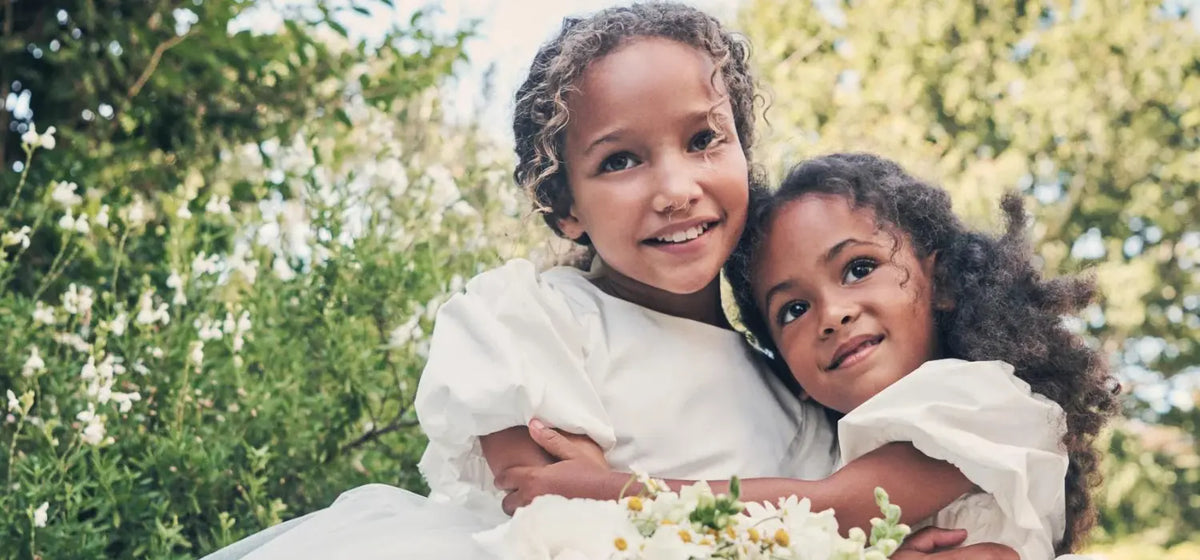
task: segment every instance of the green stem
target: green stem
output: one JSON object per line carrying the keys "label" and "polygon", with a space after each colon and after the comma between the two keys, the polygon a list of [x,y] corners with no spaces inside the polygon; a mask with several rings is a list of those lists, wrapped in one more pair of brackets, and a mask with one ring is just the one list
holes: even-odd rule
{"label": "green stem", "polygon": [[[190,360],[190,351],[189,356],[185,360],[185,364],[178,399],[176,404],[175,417],[175,429],[177,433],[182,433],[183,416],[186,399],[189,397],[188,385],[192,364],[188,363]],[[200,367],[197,363],[196,367]]]}
{"label": "green stem", "polygon": [[15,461],[15,447],[21,431],[26,419],[24,413],[19,420],[8,449],[8,460],[6,466],[5,484],[4,489],[7,494],[12,492],[11,478],[12,472],[12,466]]}
{"label": "green stem", "polygon": [[118,244],[118,248],[114,257],[115,264],[110,283],[109,290],[114,294],[118,293],[117,288],[118,275],[123,257],[124,257],[123,249],[128,235],[128,229],[123,227],[123,232]]}
{"label": "green stem", "polygon": [[10,203],[4,214],[3,219],[4,226],[7,227],[9,217],[15,206],[20,199],[21,192],[27,180],[33,155],[36,150],[35,148],[26,149],[27,156],[16,190]]}
{"label": "green stem", "polygon": [[[63,235],[64,247],[55,258],[51,265],[46,277],[33,296],[33,300],[37,301],[45,290],[56,280],[58,276],[78,251],[78,246],[73,247],[73,251],[70,258],[64,260],[64,255],[66,255],[69,244],[70,234]],[[62,263],[61,267],[58,266]]]}

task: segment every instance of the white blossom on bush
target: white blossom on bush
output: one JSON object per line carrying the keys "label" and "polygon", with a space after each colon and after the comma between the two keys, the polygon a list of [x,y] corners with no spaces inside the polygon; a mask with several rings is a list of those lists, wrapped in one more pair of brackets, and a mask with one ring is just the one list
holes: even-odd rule
{"label": "white blossom on bush", "polygon": [[54,136],[57,127],[51,126],[45,130],[42,134],[37,134],[35,123],[30,123],[29,128],[21,137],[22,143],[32,148],[41,148],[49,150],[53,150],[56,146],[56,140]]}
{"label": "white blossom on bush", "polygon": [[45,370],[45,363],[40,355],[38,347],[35,345],[30,345],[30,355],[24,363],[22,369],[22,376],[26,377],[30,377],[40,372]]}
{"label": "white blossom on bush", "polygon": [[189,346],[189,362],[198,368],[203,363],[204,357],[204,344],[200,341],[192,341]]}
{"label": "white blossom on bush", "polygon": [[46,325],[55,325],[54,307],[44,305],[41,301],[37,301],[32,317],[34,322]]}
{"label": "white blossom on bush", "polygon": [[88,222],[88,214],[82,213],[77,217],[73,216],[72,211],[69,207],[64,214],[58,221],[58,226],[63,230],[68,232],[85,233],[89,232],[90,228]]}
{"label": "white blossom on bush", "polygon": [[42,528],[45,527],[48,520],[48,510],[49,506],[48,502],[44,502],[33,512],[33,525],[38,528]]}
{"label": "white blossom on bush", "polygon": [[118,337],[123,336],[126,331],[128,323],[128,314],[121,310],[108,324],[111,333]]}
{"label": "white blossom on bush", "polygon": [[76,183],[72,182],[56,181],[52,187],[51,194],[51,199],[58,204],[69,211],[72,208],[82,203],[82,197],[75,193],[78,187]]}
{"label": "white blossom on bush", "polygon": [[170,321],[169,306],[164,301],[155,308],[153,300],[154,291],[151,289],[142,293],[139,299],[137,313],[135,317],[135,322],[144,325],[149,325],[159,322],[166,326]]}
{"label": "white blossom on bush", "polygon": [[94,292],[90,287],[84,286],[81,288],[74,283],[70,283],[67,290],[62,297],[62,302],[64,310],[71,314],[85,314],[90,310],[94,302]]}
{"label": "white blossom on bush", "polygon": [[144,201],[141,197],[135,197],[133,201],[121,209],[122,218],[127,229],[136,229],[145,225],[151,218],[151,211]]}
{"label": "white blossom on bush", "polygon": [[389,347],[398,349],[403,347],[422,334],[421,329],[418,322],[420,318],[419,314],[414,314],[404,323],[393,329],[389,336]]}
{"label": "white blossom on bush", "polygon": [[95,217],[95,223],[102,228],[107,228],[109,225],[109,214],[110,210],[109,206],[105,204],[100,207]]}
{"label": "white blossom on bush", "polygon": [[106,428],[104,422],[103,416],[96,414],[95,406],[92,402],[88,402],[85,410],[81,411],[76,415],[76,419],[82,423],[82,428],[80,434],[82,441],[90,445],[97,446],[110,441],[112,438],[106,438]]}
{"label": "white blossom on bush", "polygon": [[0,238],[0,242],[5,247],[9,247],[19,245],[23,248],[29,248],[31,240],[29,235],[31,231],[30,226],[22,226],[20,229],[9,232],[5,232]]}

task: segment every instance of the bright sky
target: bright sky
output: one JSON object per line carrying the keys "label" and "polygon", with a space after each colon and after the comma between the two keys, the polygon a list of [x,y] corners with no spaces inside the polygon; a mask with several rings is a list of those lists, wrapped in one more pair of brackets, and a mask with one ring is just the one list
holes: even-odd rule
{"label": "bright sky", "polygon": [[[379,36],[393,24],[404,25],[416,9],[432,10],[429,20],[437,32],[449,32],[466,26],[472,21],[478,21],[476,36],[467,46],[470,63],[458,72],[459,79],[450,88],[451,102],[445,104],[457,119],[479,118],[484,130],[505,141],[511,137],[510,124],[512,98],[537,48],[556,31],[564,17],[585,14],[608,6],[628,3],[628,1],[578,0],[446,0],[439,2],[421,2],[398,0],[394,12],[379,4],[372,17],[346,16],[343,22],[352,34],[370,38]],[[241,26],[270,32],[281,25],[279,11],[313,4],[311,0],[266,0],[239,18]],[[735,15],[739,0],[683,0],[725,21],[731,21]],[[491,68],[492,94],[484,100],[485,77]]]}

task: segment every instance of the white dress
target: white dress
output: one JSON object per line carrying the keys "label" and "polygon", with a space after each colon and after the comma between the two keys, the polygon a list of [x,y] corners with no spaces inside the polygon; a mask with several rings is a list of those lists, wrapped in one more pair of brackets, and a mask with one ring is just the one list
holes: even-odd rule
{"label": "white dress", "polygon": [[538,418],[555,427],[586,435],[601,445],[613,469],[684,479],[780,476],[810,479],[825,478],[834,468],[836,449],[833,431],[822,410],[791,395],[756,356],[739,333],[660,313],[602,293],[589,280],[589,274],[572,268],[557,268],[538,274],[532,262],[516,260],[474,278],[439,310],[427,363],[416,395],[417,416],[430,441],[419,467],[432,489],[430,499],[383,485],[370,485],[347,492],[328,508],[263,531],[212,555],[213,560],[319,558],[487,558],[466,536],[506,519],[499,507],[501,497],[480,450],[479,437]]}
{"label": "white dress", "polygon": [[1061,442],[1066,429],[1065,413],[1055,402],[1031,391],[1029,385],[1014,375],[1012,366],[1003,362],[968,362],[960,360],[940,360],[928,362],[848,413],[837,423],[842,462],[849,462],[889,442],[908,441],[927,456],[953,463],[980,490],[956,500],[925,523],[944,528],[960,528],[968,530],[967,544],[993,542],[1011,546],[1026,560],[1054,559],[1054,545],[1062,540],[1065,528],[1065,480],[1069,456]]}

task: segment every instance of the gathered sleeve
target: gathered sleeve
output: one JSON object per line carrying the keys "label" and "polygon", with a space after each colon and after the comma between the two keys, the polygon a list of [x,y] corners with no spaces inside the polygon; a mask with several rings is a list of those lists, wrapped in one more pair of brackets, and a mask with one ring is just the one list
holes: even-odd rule
{"label": "gathered sleeve", "polygon": [[493,478],[481,451],[478,437],[523,424],[536,417],[560,429],[587,435],[607,450],[616,442],[613,430],[585,368],[590,345],[587,327],[560,291],[547,284],[529,261],[516,260],[469,280],[464,292],[454,296],[440,308],[434,325],[429,356],[418,386],[415,405],[420,423],[430,442],[419,466],[436,499],[495,509],[503,495],[494,486]]}
{"label": "gathered sleeve", "polygon": [[[926,363],[842,418],[838,426],[842,462],[848,462],[890,442],[907,441],[927,456],[953,463],[970,481],[993,499],[1003,514],[994,520],[966,500],[955,514],[960,520],[992,526],[985,531],[995,539],[1019,541],[1002,543],[1021,550],[1038,550],[1038,557],[1052,557],[1053,545],[1062,539],[1065,527],[1065,480],[1068,464],[1067,452],[1061,443],[1066,428],[1065,413],[1055,402],[1031,391],[1029,385],[1015,376],[1011,365],[1003,362],[970,362],[959,360],[939,360]],[[949,522],[939,515],[937,523]]]}

